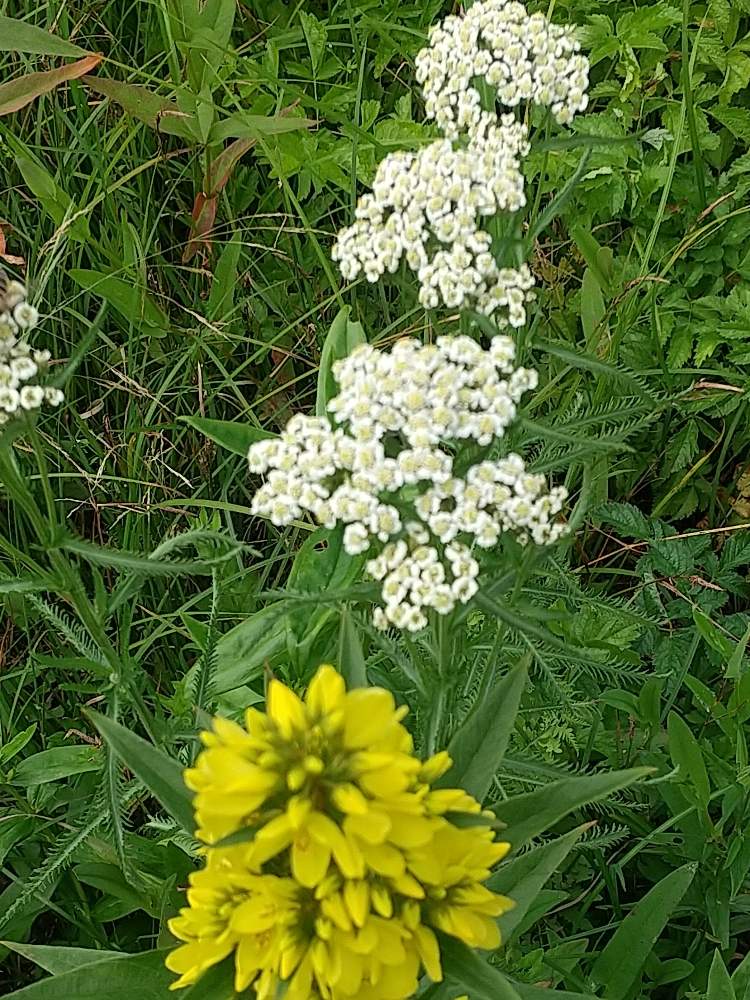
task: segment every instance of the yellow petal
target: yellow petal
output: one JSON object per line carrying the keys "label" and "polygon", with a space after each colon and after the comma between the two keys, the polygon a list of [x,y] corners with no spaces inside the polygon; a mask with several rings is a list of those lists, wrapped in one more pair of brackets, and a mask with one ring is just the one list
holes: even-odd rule
{"label": "yellow petal", "polygon": [[306,704],[315,717],[326,716],[343,705],[346,692],[344,679],[331,665],[323,665],[318,670],[315,676],[309,685],[305,699]]}
{"label": "yellow petal", "polygon": [[327,845],[331,850],[340,871],[345,878],[361,878],[364,874],[364,863],[360,852],[353,840],[345,836],[339,828],[330,818],[319,812],[312,812],[309,819],[309,831],[313,838],[320,843]]}
{"label": "yellow petal", "polygon": [[292,874],[299,883],[307,888],[313,888],[325,877],[331,858],[331,851],[329,846],[313,838],[308,831],[302,830],[297,832],[292,845],[291,858]]}
{"label": "yellow petal", "polygon": [[442,981],[443,976],[438,941],[433,931],[420,924],[414,931],[414,937],[421,960],[430,979],[436,983]]}
{"label": "yellow petal", "polygon": [[394,724],[395,702],[390,692],[375,688],[353,690],[346,696],[345,713],[344,741],[347,747],[354,749],[368,747],[376,743],[387,729]]}
{"label": "yellow petal", "polygon": [[274,678],[269,685],[267,700],[268,715],[276,724],[282,736],[287,739],[291,739],[295,733],[305,732],[306,726],[306,715],[303,703],[291,689]]}
{"label": "yellow petal", "polygon": [[353,922],[359,927],[363,927],[369,911],[370,894],[367,882],[358,880],[348,880],[344,886],[344,901]]}

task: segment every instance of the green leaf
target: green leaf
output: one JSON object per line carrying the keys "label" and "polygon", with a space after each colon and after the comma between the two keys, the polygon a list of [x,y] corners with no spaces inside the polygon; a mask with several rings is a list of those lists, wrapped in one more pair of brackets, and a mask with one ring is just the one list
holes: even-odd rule
{"label": "green leaf", "polygon": [[240,234],[236,231],[223,249],[214,269],[209,296],[206,308],[206,315],[213,322],[221,322],[231,318],[234,310],[234,299],[238,278],[238,269],[242,245]]}
{"label": "green leaf", "polygon": [[21,761],[15,769],[11,784],[25,787],[29,787],[65,778],[74,775],[98,770],[101,765],[102,755],[99,747],[85,746],[67,746],[55,747],[35,754]]}
{"label": "green leaf", "polygon": [[742,672],[741,668],[747,645],[750,640],[750,626],[749,624],[744,634],[736,645],[727,663],[726,673],[726,677],[730,679],[739,680]]}
{"label": "green leaf", "polygon": [[4,765],[23,749],[33,736],[38,725],[34,723],[26,729],[18,733],[6,743],[0,747],[0,765]]}
{"label": "green leaf", "polygon": [[604,987],[604,997],[608,1000],[624,1000],[631,992],[659,936],[693,880],[697,866],[692,862],[672,872],[655,885],[636,905],[626,917],[597,959],[591,971],[592,980]]}
{"label": "green leaf", "polygon": [[509,942],[547,881],[567,856],[583,832],[594,824],[585,824],[550,842],[518,856],[502,867],[489,879],[487,886],[494,892],[509,896],[515,903],[514,908],[497,919],[504,942]]}
{"label": "green leaf", "polygon": [[447,749],[453,761],[451,769],[436,783],[437,787],[460,786],[481,802],[485,797],[502,762],[514,726],[520,700],[526,681],[531,655],[527,654],[515,668],[511,670],[487,692],[480,696],[452,738]]}
{"label": "green leaf", "polygon": [[125,957],[122,953],[114,951],[107,951],[85,948],[52,946],[2,941],[3,946],[27,959],[53,975],[58,976],[82,967],[114,959],[121,959]]}
{"label": "green leaf", "polygon": [[350,320],[350,306],[345,306],[339,312],[330,327],[322,348],[318,375],[316,401],[316,415],[325,416],[327,412],[327,403],[338,393],[332,370],[334,362],[349,356],[356,346],[366,343],[366,335],[361,324]]}
{"label": "green leaf", "polygon": [[70,42],[51,34],[47,31],[23,21],[5,16],[0,16],[0,51],[15,52],[51,56],[69,56],[73,57],[84,56],[88,54],[85,50]]}
{"label": "green leaf", "polygon": [[506,825],[501,834],[502,840],[509,840],[514,851],[553,826],[569,813],[584,806],[601,800],[653,773],[653,769],[641,767],[586,776],[566,778],[556,781],[524,794],[494,804],[492,808],[496,816]]}
{"label": "green leaf", "polygon": [[581,290],[581,322],[585,338],[586,345],[590,348],[594,346],[594,336],[606,314],[606,308],[600,283],[592,269],[587,267],[583,275]]}
{"label": "green leaf", "polygon": [[750,952],[745,957],[733,972],[731,978],[732,985],[736,996],[736,1000],[750,1000]]}
{"label": "green leaf", "polygon": [[78,539],[67,539],[60,544],[59,548],[76,554],[92,564],[105,566],[123,572],[130,572],[154,576],[179,576],[189,574],[211,574],[214,565],[209,561],[189,560],[162,560],[143,553],[135,553],[103,547]]}
{"label": "green leaf", "polygon": [[345,607],[341,612],[339,639],[338,669],[346,681],[348,688],[359,688],[368,686],[366,663],[359,634],[349,609]]}
{"label": "green leaf", "polygon": [[128,321],[147,330],[167,332],[170,325],[167,317],[144,288],[123,279],[98,271],[86,269],[73,269],[68,273],[81,287],[105,300]]}
{"label": "green leaf", "polygon": [[110,958],[41,980],[6,996],[6,1000],[88,1000],[132,1000],[136,997],[140,1000],[166,1000],[170,995],[167,990],[176,977],[163,965],[169,950],[157,950],[115,959]]}
{"label": "green leaf", "polygon": [[195,828],[191,794],[183,782],[183,765],[117,722],[89,709],[88,714],[98,731],[126,766],[136,775],[170,815],[191,835]]}
{"label": "green leaf", "polygon": [[313,14],[300,10],[300,17],[311,58],[313,71],[317,72],[325,52],[328,34],[325,22],[321,22]]}
{"label": "green leaf", "polygon": [[728,971],[719,950],[715,950],[708,977],[708,987],[705,1000],[738,1000]]}
{"label": "green leaf", "polygon": [[198,125],[194,115],[183,113],[173,101],[159,96],[145,87],[102,77],[86,76],[85,81],[89,88],[116,103],[129,115],[146,124],[157,132],[177,136],[190,142],[196,142],[198,137]]}
{"label": "green leaf", "polygon": [[519,1000],[519,996],[514,987],[500,972],[486,962],[477,951],[471,949],[461,942],[440,932],[439,939],[445,977],[455,982],[459,988],[468,992],[472,1000]]}
{"label": "green leaf", "polygon": [[261,440],[272,438],[277,435],[250,424],[199,417],[189,416],[184,416],[180,419],[225,449],[246,458],[251,445]]}
{"label": "green leaf", "polygon": [[242,686],[261,676],[266,662],[286,649],[287,624],[285,608],[278,604],[264,607],[221,637],[216,645],[215,656],[216,663],[213,679],[214,694],[222,694]]}
{"label": "green leaf", "polygon": [[699,802],[705,809],[710,798],[710,785],[707,770],[699,744],[688,726],[682,718],[674,712],[670,712],[667,724],[669,744],[669,753],[674,764],[680,768],[680,775],[691,784],[696,793]]}
{"label": "green leaf", "polygon": [[653,538],[653,529],[650,521],[638,508],[631,504],[627,503],[607,501],[596,508],[592,515],[593,519],[613,526],[623,537],[647,540]]}
{"label": "green leaf", "polygon": [[513,984],[521,1000],[598,1000],[593,994],[584,994],[560,990],[551,990],[547,988],[535,986],[519,982]]}
{"label": "green leaf", "polygon": [[734,136],[744,143],[750,142],[750,110],[744,108],[730,107],[724,107],[715,103],[710,106],[706,105],[705,110]]}

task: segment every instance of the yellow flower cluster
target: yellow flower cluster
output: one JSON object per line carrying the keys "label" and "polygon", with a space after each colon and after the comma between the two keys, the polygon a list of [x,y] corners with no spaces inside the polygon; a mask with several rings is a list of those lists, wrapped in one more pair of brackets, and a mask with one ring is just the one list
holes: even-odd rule
{"label": "yellow flower cluster", "polygon": [[375,688],[346,691],[343,679],[331,666],[320,667],[303,700],[275,679],[268,690],[267,714],[249,709],[245,728],[217,717],[213,731],[202,734],[205,747],[185,779],[193,791],[199,837],[207,844],[205,867],[191,877],[187,907],[169,924],[174,935],[184,943],[168,956],[167,966],[180,976],[172,988],[191,985],[209,968],[234,952],[236,992],[252,987],[258,1000],[272,1000],[283,981],[286,1000],[403,1000],[414,995],[422,968],[434,982],[443,979],[436,929],[481,949],[499,945],[496,917],[511,907],[511,901],[488,890],[482,883],[508,849],[485,824],[455,826],[450,813],[480,813],[480,805],[461,789],[432,789],[431,784],[451,766],[450,758],[443,751],[422,764],[414,755],[411,737],[401,722],[406,709],[397,709],[391,693]]}

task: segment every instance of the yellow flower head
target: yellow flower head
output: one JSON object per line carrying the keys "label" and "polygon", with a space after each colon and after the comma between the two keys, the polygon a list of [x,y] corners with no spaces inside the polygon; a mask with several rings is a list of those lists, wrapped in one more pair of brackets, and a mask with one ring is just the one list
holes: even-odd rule
{"label": "yellow flower head", "polygon": [[[167,966],[180,975],[173,988],[194,984],[204,971],[234,952],[237,992],[252,985],[258,1000],[270,1000],[283,980],[286,1000],[403,1000],[414,995],[422,968],[436,982],[443,978],[436,929],[478,948],[495,948],[500,941],[496,918],[513,904],[482,885],[494,864],[506,854],[510,845],[494,841],[493,831],[486,825],[454,826],[451,813],[480,813],[480,805],[461,789],[432,789],[431,784],[452,765],[444,751],[422,763],[414,755],[411,737],[401,723],[405,710],[397,708],[390,692],[375,688],[346,691],[343,678],[331,666],[320,667],[303,700],[275,679],[268,690],[267,714],[248,709],[245,728],[217,718],[193,769],[186,771],[186,783],[194,790],[198,837],[206,843],[206,866],[191,877],[187,906],[169,927],[184,944],[169,955]],[[220,841],[246,830],[247,839],[221,846]]]}

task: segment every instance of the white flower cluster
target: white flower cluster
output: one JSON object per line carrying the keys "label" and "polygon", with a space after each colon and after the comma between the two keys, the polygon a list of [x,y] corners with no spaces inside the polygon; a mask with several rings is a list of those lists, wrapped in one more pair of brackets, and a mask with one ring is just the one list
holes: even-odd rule
{"label": "white flower cluster", "polygon": [[527,130],[510,111],[499,116],[483,107],[476,80],[485,80],[507,110],[526,100],[549,107],[559,122],[566,123],[587,104],[588,65],[571,30],[550,23],[542,14],[528,15],[523,5],[513,0],[479,0],[461,17],[451,16],[431,31],[429,45],[417,56],[417,78],[423,86],[428,117],[435,119],[445,137],[415,153],[392,153],[379,165],[372,192],[359,200],[354,224],[340,232],[331,254],[348,281],[362,273],[370,283],[397,269],[403,257],[419,278],[421,304],[426,307],[473,308],[486,315],[494,315],[500,325],[523,326],[533,281],[529,268],[499,268],[492,253],[490,235],[480,227],[480,218],[521,209],[526,204],[520,162],[528,152]]}
{"label": "white flower cluster", "polygon": [[518,0],[482,0],[470,7],[462,17],[450,16],[431,30],[428,46],[419,53],[416,60],[417,80],[422,85],[427,117],[434,119],[448,139],[458,139],[463,132],[471,136],[483,130],[486,116],[475,80],[483,80],[496,91],[498,103],[512,109],[525,100],[549,108],[560,123],[569,124],[575,115],[587,107],[588,61],[581,53],[573,30],[551,23],[540,13],[530,15]]}
{"label": "white flower cluster", "polygon": [[430,309],[442,303],[453,309],[469,303],[485,315],[499,312],[514,327],[525,323],[525,305],[533,280],[529,270],[499,269],[492,254],[490,235],[479,228],[479,216],[491,216],[500,211],[516,211],[526,203],[519,158],[526,152],[525,130],[509,116],[485,137],[472,139],[465,148],[455,148],[448,139],[436,141],[417,153],[398,152],[387,156],[377,170],[372,193],[360,198],[354,224],[341,232],[332,253],[346,279],[353,280],[362,270],[369,281],[376,281],[384,272],[394,273],[403,257],[419,277],[421,304]]}
{"label": "white flower cluster", "polygon": [[467,336],[441,337],[434,346],[411,339],[400,340],[388,354],[364,344],[333,367],[340,392],[328,405],[337,429],[325,418],[296,415],[279,438],[254,443],[248,454],[251,472],[265,474],[265,481],[253,498],[252,510],[281,527],[308,513],[327,528],[344,524],[344,549],[353,555],[371,551],[376,542],[386,545],[368,564],[368,573],[382,582],[383,608],[378,610],[374,621],[417,631],[427,625],[426,608],[444,615],[476,593],[479,565],[471,550],[493,548],[503,531],[518,531],[520,541],[547,544],[559,538],[565,526],[556,519],[568,494],[561,487],[546,493],[545,477],[528,473],[519,455],[478,463],[457,477],[449,448],[469,439],[484,448],[498,440],[515,417],[518,401],[537,384],[536,371],[514,367],[515,346],[510,338],[496,335],[487,351]]}
{"label": "white flower cluster", "polygon": [[9,280],[0,268],[0,426],[6,424],[20,412],[37,410],[45,403],[58,406],[63,398],[62,391],[53,387],[43,387],[34,380],[44,370],[50,359],[49,352],[32,349],[24,337],[38,324],[38,312],[27,300],[26,289],[21,283]]}

